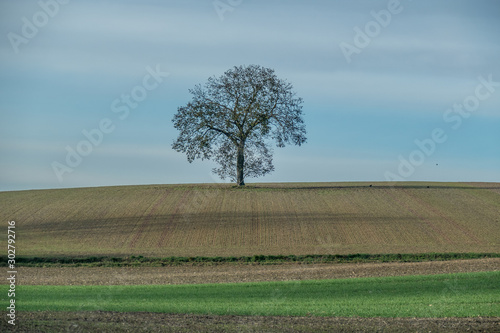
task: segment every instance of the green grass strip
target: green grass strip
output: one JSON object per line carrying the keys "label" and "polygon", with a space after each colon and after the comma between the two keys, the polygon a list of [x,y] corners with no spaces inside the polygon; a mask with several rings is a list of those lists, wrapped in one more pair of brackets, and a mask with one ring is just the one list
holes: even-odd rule
{"label": "green grass strip", "polygon": [[[93,267],[99,266],[104,267],[143,266],[167,266],[180,265],[232,263],[255,264],[305,263],[328,263],[393,262],[411,262],[434,261],[492,258],[500,258],[500,253],[421,253],[419,254],[347,254],[343,255],[339,254],[321,255],[262,255],[231,257],[204,257],[200,256],[194,257],[167,257],[161,258],[137,256],[121,257],[94,256],[86,257],[66,257],[62,256],[52,257],[26,257],[20,256],[16,257],[16,266],[33,267],[47,267],[51,266],[64,267],[76,267],[80,266]],[[7,266],[8,257],[4,256],[0,256],[0,266]]]}
{"label": "green grass strip", "polygon": [[[455,317],[500,316],[500,271],[492,272],[468,273],[397,277],[271,282],[185,285],[83,286],[18,286],[16,292],[16,305],[18,311],[37,311],[41,310],[56,311],[102,311],[185,313],[223,315],[328,316],[393,317]],[[0,288],[2,303],[6,302],[7,289],[5,285]]]}

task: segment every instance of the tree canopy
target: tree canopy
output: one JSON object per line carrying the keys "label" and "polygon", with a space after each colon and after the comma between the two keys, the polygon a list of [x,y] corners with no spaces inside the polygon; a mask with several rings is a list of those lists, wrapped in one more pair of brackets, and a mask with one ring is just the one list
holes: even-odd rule
{"label": "tree canopy", "polygon": [[225,72],[221,77],[210,77],[204,86],[198,85],[189,90],[192,95],[192,100],[184,106],[179,107],[173,119],[174,127],[181,132],[172,146],[176,151],[186,153],[189,163],[198,158],[205,159],[213,159],[220,166],[212,170],[223,179],[228,177],[239,185],[244,185],[244,178],[262,176],[274,170],[270,142],[274,141],[277,147],[283,147],[287,144],[301,145],[306,142],[306,133],[302,109],[302,99],[296,96],[291,84],[277,77],[272,69],[256,65],[237,66]]}

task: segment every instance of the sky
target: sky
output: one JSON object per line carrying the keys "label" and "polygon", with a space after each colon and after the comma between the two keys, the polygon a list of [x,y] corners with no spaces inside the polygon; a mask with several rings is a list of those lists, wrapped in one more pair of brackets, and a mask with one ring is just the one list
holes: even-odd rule
{"label": "sky", "polygon": [[0,6],[0,191],[145,184],[210,183],[222,182],[211,171],[214,162],[197,160],[190,164],[184,155],[170,147],[178,134],[171,121],[178,108],[192,99],[188,90],[235,66],[256,64],[274,69],[277,76],[291,83],[297,95],[304,99],[303,108],[308,140],[303,146],[274,147],[274,172],[263,177],[246,179],[246,183],[259,182],[397,181],[419,181],[500,182],[500,2],[495,0],[343,1],[321,0],[124,0],[120,1],[76,0],[3,1]]}

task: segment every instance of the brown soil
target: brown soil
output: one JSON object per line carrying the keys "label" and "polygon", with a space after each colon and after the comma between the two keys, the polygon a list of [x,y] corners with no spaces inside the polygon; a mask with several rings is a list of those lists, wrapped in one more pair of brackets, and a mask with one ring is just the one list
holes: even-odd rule
{"label": "brown soil", "polygon": [[194,315],[151,313],[125,313],[96,311],[98,312],[22,312],[18,314],[17,323],[15,328],[5,322],[5,314],[0,322],[0,331],[25,332],[33,333],[38,332],[500,332],[500,318],[376,318],[314,317],[227,316]]}
{"label": "brown soil", "polygon": [[16,246],[25,256],[38,257],[62,256],[67,257],[109,256],[114,257],[138,256],[163,258],[172,256],[191,257],[200,256],[217,257],[265,255],[276,255],[380,253],[457,253],[461,252],[490,253],[500,252],[500,183],[481,184],[465,183],[404,182],[396,184],[386,183],[314,183],[252,184],[242,189],[233,188],[231,184],[194,184],[129,186],[0,192],[0,221],[16,220]]}
{"label": "brown soil", "polygon": [[[500,258],[485,259],[397,263],[324,264],[291,264],[269,265],[225,264],[206,266],[131,267],[18,267],[18,284],[23,285],[109,285],[174,284],[214,283],[235,282],[275,281],[294,280],[323,279],[367,277],[400,276],[406,275],[439,274],[465,272],[491,271],[500,270]],[[0,283],[6,284],[6,280]]]}

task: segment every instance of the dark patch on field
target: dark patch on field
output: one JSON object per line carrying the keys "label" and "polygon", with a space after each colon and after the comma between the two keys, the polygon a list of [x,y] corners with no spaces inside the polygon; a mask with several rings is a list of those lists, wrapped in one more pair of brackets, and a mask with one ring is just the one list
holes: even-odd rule
{"label": "dark patch on field", "polygon": [[500,332],[500,318],[495,317],[453,318],[394,318],[296,317],[231,316],[149,313],[126,313],[97,311],[93,312],[19,312],[15,329],[6,323],[4,312],[0,326],[0,331],[25,332],[33,333],[38,332]]}

